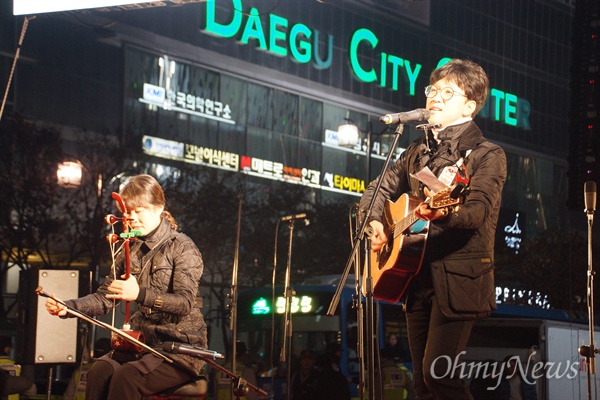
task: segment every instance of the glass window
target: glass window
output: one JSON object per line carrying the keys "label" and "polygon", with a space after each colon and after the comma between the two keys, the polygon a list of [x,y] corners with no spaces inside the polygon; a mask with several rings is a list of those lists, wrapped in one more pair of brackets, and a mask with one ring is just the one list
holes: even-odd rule
{"label": "glass window", "polygon": [[299,101],[299,96],[277,90],[273,90],[273,102],[272,104],[273,110],[272,114],[273,118],[272,128],[274,131],[294,136],[298,136],[298,123]]}
{"label": "glass window", "polygon": [[247,112],[248,118],[247,122],[248,126],[269,130],[272,130],[272,121],[273,119],[272,114],[273,110],[271,106],[272,98],[272,90],[266,87],[250,83],[248,84],[247,101]]}
{"label": "glass window", "polygon": [[222,74],[220,82],[220,99],[224,104],[228,106],[231,111],[232,119],[236,125],[244,126],[247,122],[247,99],[248,83],[240,79]]}
{"label": "glass window", "polygon": [[299,131],[299,136],[319,143],[322,141],[323,123],[323,104],[322,102],[302,97],[299,98],[299,121],[298,125]]}
{"label": "glass window", "polygon": [[271,131],[255,128],[257,127],[248,127],[246,145],[247,155],[253,157],[257,157],[265,160],[282,162],[281,157],[278,157],[277,144],[276,135]]}

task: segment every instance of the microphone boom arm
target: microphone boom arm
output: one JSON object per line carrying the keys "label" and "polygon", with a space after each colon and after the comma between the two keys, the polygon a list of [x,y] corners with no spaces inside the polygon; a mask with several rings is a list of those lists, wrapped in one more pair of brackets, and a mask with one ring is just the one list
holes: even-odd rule
{"label": "microphone boom arm", "polygon": [[[266,397],[268,393],[261,389],[248,382],[241,377],[223,367],[214,360],[217,358],[224,358],[221,354],[213,351],[203,350],[202,354],[196,353],[197,354],[183,353],[195,357],[200,358],[208,363],[218,370],[224,373],[232,378],[232,382],[234,380],[238,381],[238,385],[243,384],[247,385],[250,388],[261,395]],[[164,351],[178,353],[182,354],[182,350],[177,346],[181,345],[180,343],[170,342],[165,342],[163,348]]]}

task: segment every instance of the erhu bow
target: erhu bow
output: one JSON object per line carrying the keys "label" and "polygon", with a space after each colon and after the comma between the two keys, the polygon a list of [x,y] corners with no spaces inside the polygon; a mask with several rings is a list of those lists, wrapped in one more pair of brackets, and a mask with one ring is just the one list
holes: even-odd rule
{"label": "erhu bow", "polygon": [[45,293],[42,287],[38,286],[35,291],[38,296],[50,298],[62,305],[67,313],[84,320],[97,326],[102,327],[111,331],[113,335],[121,336],[124,341],[130,341],[134,345],[144,349],[162,358],[169,363],[173,363],[172,359],[159,352],[121,330],[111,325],[99,320],[97,320],[79,311],[72,308],[62,301]]}

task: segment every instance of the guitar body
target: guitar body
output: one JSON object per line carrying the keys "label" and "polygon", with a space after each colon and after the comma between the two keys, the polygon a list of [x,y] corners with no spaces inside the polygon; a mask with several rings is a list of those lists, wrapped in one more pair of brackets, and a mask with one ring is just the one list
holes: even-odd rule
{"label": "guitar body", "polygon": [[[418,219],[414,216],[413,211],[422,200],[404,193],[396,202],[388,201],[385,208],[383,225],[388,237],[388,242],[379,252],[371,251],[370,258],[370,268],[373,281],[373,293],[375,299],[395,303],[400,300],[413,277],[419,273],[424,254],[428,231],[429,222]],[[363,289],[367,286],[363,283]],[[366,272],[363,278],[366,279]]]}

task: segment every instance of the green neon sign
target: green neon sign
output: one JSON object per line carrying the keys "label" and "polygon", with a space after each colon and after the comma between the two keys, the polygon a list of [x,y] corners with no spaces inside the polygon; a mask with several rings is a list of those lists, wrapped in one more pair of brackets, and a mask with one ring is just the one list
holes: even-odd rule
{"label": "green neon sign", "polygon": [[216,0],[206,0],[206,25],[203,31],[208,34],[228,38],[239,38],[240,43],[246,45],[255,43],[259,49],[280,57],[285,57],[289,54],[299,63],[305,64],[312,61],[315,67],[319,69],[329,68],[333,60],[333,53],[334,37],[330,34],[325,39],[326,46],[324,52],[320,45],[321,36],[319,31],[311,29],[307,26],[299,23],[291,25],[286,18],[273,14],[269,14],[268,23],[264,27],[259,10],[253,6],[244,16],[242,0],[231,0],[232,15],[228,18],[216,17]]}
{"label": "green neon sign", "polygon": [[253,304],[251,308],[251,312],[253,315],[257,315],[268,314],[271,312],[271,309],[268,302],[265,298],[260,298]]}
{"label": "green neon sign", "polygon": [[[303,295],[305,296],[292,296],[290,307],[291,313],[296,314],[306,314],[314,311],[315,300],[310,296]],[[254,315],[262,315],[271,313],[270,301],[261,297],[252,304],[251,309],[251,313]],[[283,314],[285,311],[286,301],[285,297],[280,296],[276,298],[274,311],[279,314]]]}
{"label": "green neon sign", "polygon": [[[236,38],[241,45],[255,45],[258,49],[279,57],[291,57],[300,64],[309,64],[318,69],[326,69],[332,67],[335,38],[332,34],[324,34],[302,23],[291,24],[287,18],[271,13],[265,14],[253,6],[248,13],[243,13],[243,0],[222,0],[232,2],[228,9],[232,10],[230,15],[216,15],[216,0],[206,0],[206,25],[202,31],[208,34],[225,38]],[[381,87],[415,96],[418,87],[425,86],[427,82],[417,86],[422,69],[421,64],[379,48],[380,40],[374,32],[366,28],[360,28],[351,33],[348,50],[351,73],[359,80],[366,83],[375,83]],[[531,129],[529,118],[531,107],[529,101],[513,94],[494,88],[490,92],[489,98],[479,115],[495,121],[527,130]],[[451,59],[445,57],[440,59],[436,67],[440,67]],[[426,81],[427,77],[420,79]]]}
{"label": "green neon sign", "polygon": [[482,118],[487,118],[512,126],[518,127],[527,130],[531,130],[531,126],[529,121],[529,117],[531,112],[531,106],[528,100],[519,97],[514,94],[502,91],[493,87],[490,92],[486,103],[479,114]]}
{"label": "green neon sign", "polygon": [[382,51],[379,55],[379,75],[373,66],[366,67],[359,59],[359,48],[367,46],[374,51],[377,47],[379,40],[373,32],[366,28],[362,28],[355,31],[350,40],[349,54],[351,67],[356,77],[365,82],[369,83],[377,81],[380,86],[389,88],[396,91],[400,89],[400,78],[408,88],[407,92],[411,95],[415,96],[416,81],[422,68],[421,64],[415,64],[409,60],[404,59],[396,55],[390,54]]}

